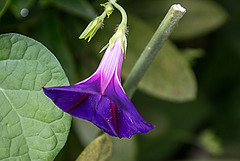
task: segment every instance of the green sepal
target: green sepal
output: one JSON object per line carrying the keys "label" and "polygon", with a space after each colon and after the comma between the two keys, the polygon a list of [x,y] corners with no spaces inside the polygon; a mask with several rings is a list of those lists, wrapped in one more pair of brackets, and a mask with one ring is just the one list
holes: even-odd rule
{"label": "green sepal", "polygon": [[91,21],[87,27],[79,37],[79,39],[83,39],[84,37],[85,41],[88,37],[89,38],[88,41],[89,42],[96,33],[101,26],[102,26],[104,19],[106,15],[106,14],[105,10],[104,13],[100,16],[96,17],[93,21]]}
{"label": "green sepal", "polygon": [[122,50],[124,54],[126,53],[127,43],[127,39],[125,34],[126,32],[126,25],[125,27],[119,26],[117,32],[110,38],[109,43],[102,48],[100,52],[101,53],[103,51],[109,46],[111,50],[114,46],[115,42],[119,39],[121,39],[121,42]]}

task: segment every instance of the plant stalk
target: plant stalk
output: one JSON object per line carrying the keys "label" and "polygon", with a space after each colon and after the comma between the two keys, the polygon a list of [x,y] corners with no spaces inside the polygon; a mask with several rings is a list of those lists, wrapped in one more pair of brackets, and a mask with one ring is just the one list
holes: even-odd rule
{"label": "plant stalk", "polygon": [[177,25],[180,19],[182,18],[186,11],[185,7],[184,9],[180,4],[175,4],[173,5],[172,5],[168,12],[151,39],[147,45],[139,58],[128,76],[123,86],[127,95],[131,99],[136,89],[138,84],[157,55],[165,42],[173,31],[174,29]]}

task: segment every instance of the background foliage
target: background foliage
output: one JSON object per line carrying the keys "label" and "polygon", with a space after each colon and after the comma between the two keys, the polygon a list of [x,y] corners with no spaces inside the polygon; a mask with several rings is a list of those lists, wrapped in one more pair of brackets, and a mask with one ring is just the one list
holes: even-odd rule
{"label": "background foliage", "polygon": [[[147,121],[155,124],[156,128],[147,134],[137,134],[131,140],[113,138],[113,154],[111,160],[138,160],[142,161],[153,160],[219,160],[223,159],[230,160],[238,160],[240,147],[240,103],[239,99],[240,91],[240,53],[240,35],[239,2],[232,0],[194,0],[167,0],[131,1],[120,0],[119,2],[127,11],[129,18],[129,26],[127,58],[123,65],[123,81],[137,58],[148,42],[172,3],[179,3],[186,8],[187,12],[157,58],[152,67],[146,75],[133,98],[133,102],[139,111]],[[92,19],[103,11],[99,4],[106,1],[92,0],[10,0],[0,0],[0,33],[17,32],[33,38],[47,46],[49,50],[56,55],[63,67],[72,85],[87,77],[95,71],[102,55],[98,53],[112,35],[116,25],[120,22],[120,15],[116,10],[111,17],[105,21],[105,27],[88,43],[82,40],[78,40],[78,36]],[[72,128],[66,145],[55,160],[75,160],[83,148],[98,135],[99,130],[87,122],[74,118]]]}

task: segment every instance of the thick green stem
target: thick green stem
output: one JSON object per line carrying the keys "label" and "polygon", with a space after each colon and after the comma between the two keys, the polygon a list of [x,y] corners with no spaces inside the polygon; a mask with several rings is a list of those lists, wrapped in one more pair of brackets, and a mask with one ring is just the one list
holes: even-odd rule
{"label": "thick green stem", "polygon": [[124,84],[124,88],[129,98],[131,98],[133,95],[136,89],[138,84],[142,78],[152,62],[165,42],[168,38],[186,11],[180,4],[174,4],[176,5],[172,5],[167,14],[160,25],[148,44],[145,48],[141,55],[134,66],[127,78]]}

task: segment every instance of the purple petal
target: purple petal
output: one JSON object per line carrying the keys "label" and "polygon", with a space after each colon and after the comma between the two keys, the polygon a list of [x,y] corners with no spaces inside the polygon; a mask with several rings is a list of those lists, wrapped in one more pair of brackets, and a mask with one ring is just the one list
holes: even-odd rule
{"label": "purple petal", "polygon": [[116,120],[118,120],[118,125],[120,136],[121,137],[125,137],[130,138],[133,134],[138,133],[146,133],[150,130],[154,128],[151,124],[145,121],[138,112],[137,110],[129,99],[126,95],[121,86],[119,80],[115,78],[116,79],[112,79],[107,89],[106,90],[105,95],[114,102],[115,105],[118,109],[118,114]]}
{"label": "purple petal", "polygon": [[73,86],[53,87],[47,88],[43,88],[44,93],[50,98],[52,99],[52,100],[59,108],[73,116],[88,120],[109,134],[118,137],[119,135],[118,128],[116,128],[116,120],[114,121],[115,116],[114,109],[111,108],[111,100],[99,94],[92,94],[81,92],[80,93],[81,88],[81,84],[78,84],[78,86],[74,85]]}
{"label": "purple petal", "polygon": [[[145,133],[152,129],[154,127],[145,121],[143,119],[137,111],[134,106],[124,93],[121,87],[116,80],[117,79],[112,79],[106,91],[106,95],[102,95],[93,89],[90,88],[86,83],[76,85],[59,87],[42,88],[47,96],[52,99],[55,104],[64,111],[76,117],[88,120],[110,135],[115,136],[120,138],[125,137],[130,138],[133,134],[142,132]],[[91,93],[87,93],[83,88],[91,89]],[[88,85],[92,87],[92,82]],[[99,83],[97,80],[95,83]]]}
{"label": "purple petal", "polygon": [[120,40],[117,40],[115,43],[113,48],[108,47],[104,55],[96,72],[99,72],[101,75],[101,93],[104,93],[111,79],[114,75],[115,72],[117,72],[117,76],[119,79],[120,80],[121,75],[121,71],[123,59],[124,54],[123,53]]}
{"label": "purple petal", "polygon": [[77,84],[70,86],[53,87],[45,88],[43,86],[43,90],[46,95],[50,98],[51,98],[54,103],[61,109],[65,112],[69,112],[70,111],[92,94],[95,95],[99,95],[101,90],[100,89],[100,80],[98,79],[98,75],[91,75],[93,76]]}

